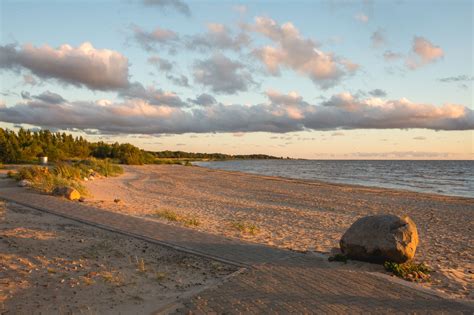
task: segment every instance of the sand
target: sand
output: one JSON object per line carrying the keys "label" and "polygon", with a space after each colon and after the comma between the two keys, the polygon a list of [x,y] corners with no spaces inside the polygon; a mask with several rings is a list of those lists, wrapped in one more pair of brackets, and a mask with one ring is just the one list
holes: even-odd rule
{"label": "sand", "polygon": [[234,272],[236,268],[202,258],[189,255],[154,244],[82,224],[77,222],[10,203],[0,203],[0,314],[150,314],[173,304],[183,298],[220,283],[224,277]]}
{"label": "sand", "polygon": [[[126,166],[124,176],[97,180],[85,183],[91,195],[86,202],[100,208],[161,221],[170,224],[186,225],[190,228],[220,235],[241,238],[251,241],[294,250],[312,251],[328,254],[337,250],[339,240],[346,229],[360,216],[384,213],[408,215],[416,222],[420,236],[420,241],[415,260],[429,264],[435,271],[432,283],[425,284],[457,298],[473,299],[474,248],[472,239],[474,199],[425,194],[404,191],[325,183],[313,181],[296,180],[193,167],[174,165],[149,165],[145,166]],[[184,218],[181,223],[157,216],[164,211],[176,214]],[[186,223],[191,219],[199,225]]]}

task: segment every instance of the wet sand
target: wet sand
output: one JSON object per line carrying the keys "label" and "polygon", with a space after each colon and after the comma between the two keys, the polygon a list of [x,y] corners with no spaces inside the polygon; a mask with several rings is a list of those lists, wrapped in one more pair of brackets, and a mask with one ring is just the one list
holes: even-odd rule
{"label": "wet sand", "polygon": [[[86,202],[101,208],[173,224],[186,225],[192,228],[220,235],[242,238],[251,241],[294,250],[304,250],[328,253],[335,250],[344,231],[360,216],[384,213],[410,216],[417,225],[420,236],[420,242],[415,259],[427,263],[436,270],[431,284],[427,284],[454,297],[473,299],[474,245],[472,240],[474,199],[426,194],[403,191],[289,179],[175,165],[148,165],[144,166],[125,166],[126,173],[119,177],[90,181],[85,184],[92,195]],[[174,214],[181,218],[175,221],[163,217],[163,212]]]}

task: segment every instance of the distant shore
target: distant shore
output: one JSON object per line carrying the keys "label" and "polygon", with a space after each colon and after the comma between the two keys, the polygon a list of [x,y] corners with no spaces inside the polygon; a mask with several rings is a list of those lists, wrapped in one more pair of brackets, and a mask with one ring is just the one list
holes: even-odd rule
{"label": "distant shore", "polygon": [[[473,299],[472,277],[474,256],[471,234],[474,227],[471,219],[474,208],[474,199],[376,188],[290,179],[176,165],[148,165],[144,166],[125,166],[125,174],[119,177],[86,182],[86,186],[92,195],[87,202],[95,206],[109,210],[161,221],[171,224],[185,225],[192,228],[229,237],[237,237],[264,244],[295,250],[305,250],[329,253],[336,249],[341,235],[358,217],[380,213],[390,213],[400,215],[409,215],[417,224],[421,240],[417,252],[416,259],[427,263],[436,269],[431,286],[455,297]],[[379,268],[377,265],[362,268]]]}

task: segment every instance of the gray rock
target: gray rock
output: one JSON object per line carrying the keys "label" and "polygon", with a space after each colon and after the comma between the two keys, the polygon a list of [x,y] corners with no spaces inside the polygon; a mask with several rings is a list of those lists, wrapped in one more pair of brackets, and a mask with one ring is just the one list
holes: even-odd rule
{"label": "gray rock", "polygon": [[22,179],[24,180],[20,180],[18,183],[18,186],[21,187],[29,187],[31,186],[31,182],[25,179]]}
{"label": "gray rock", "polygon": [[381,263],[388,261],[399,263],[406,262],[414,257],[419,240],[416,225],[408,216],[403,218],[393,215],[375,215],[361,218],[356,221],[352,225],[344,234],[340,241],[340,247],[343,253],[350,258],[360,260],[372,262]]}

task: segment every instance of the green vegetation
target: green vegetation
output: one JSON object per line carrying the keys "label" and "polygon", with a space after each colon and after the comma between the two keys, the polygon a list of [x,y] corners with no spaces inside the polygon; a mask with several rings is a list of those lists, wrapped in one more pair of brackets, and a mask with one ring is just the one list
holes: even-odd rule
{"label": "green vegetation", "polygon": [[32,166],[30,167],[24,167],[19,169],[17,173],[10,173],[9,176],[13,177],[18,180],[24,180],[28,181],[29,185],[33,188],[42,192],[51,193],[57,187],[71,187],[75,189],[82,194],[88,194],[85,188],[79,181],[69,178],[63,177],[57,173],[54,169],[51,172],[48,167]]}
{"label": "green vegetation", "polygon": [[103,159],[108,158],[123,164],[141,164],[153,162],[154,156],[128,143],[122,144],[117,143],[109,144],[103,142],[93,143],[89,142],[81,137],[74,137],[65,133],[53,133],[48,130],[42,130],[33,132],[29,130],[21,129],[16,133],[9,130],[0,128],[0,163],[36,163],[39,156],[46,156],[53,162],[78,159],[97,158]]}
{"label": "green vegetation", "polygon": [[347,263],[348,259],[347,256],[346,256],[342,254],[335,254],[335,255],[328,258],[328,261],[333,262],[333,261]]}
{"label": "green vegetation", "polygon": [[259,231],[259,227],[252,223],[241,221],[233,221],[235,222],[231,222],[231,227],[232,227],[238,230],[242,233],[254,235]]}
{"label": "green vegetation", "polygon": [[91,158],[104,159],[111,159],[115,162],[123,164],[137,165],[146,164],[173,164],[190,165],[190,161],[209,160],[230,160],[253,159],[280,159],[276,157],[262,154],[240,155],[232,155],[217,153],[192,153],[180,151],[167,151],[153,152],[142,150],[132,144],[126,143],[122,144],[116,143],[110,144],[103,142],[92,143],[81,137],[74,137],[69,134],[57,132],[55,133],[48,130],[33,131],[21,129],[17,132],[0,128],[0,163],[27,163],[32,164],[37,163],[39,157],[46,155],[51,162],[78,160],[82,160]]}
{"label": "green vegetation", "polygon": [[268,155],[261,154],[241,155],[231,155],[219,153],[197,153],[178,151],[161,151],[157,152],[148,152],[158,159],[162,161],[166,161],[168,159],[180,159],[185,161],[212,160],[232,160],[255,159],[281,159],[281,158]]}
{"label": "green vegetation", "polygon": [[384,263],[384,267],[387,271],[391,272],[395,275],[406,280],[422,282],[423,281],[430,281],[430,276],[429,274],[433,271],[423,263],[408,262],[401,264],[388,261]]}
{"label": "green vegetation", "polygon": [[19,181],[24,180],[28,181],[30,186],[42,192],[51,193],[57,187],[73,187],[83,195],[88,194],[85,188],[80,182],[85,178],[90,178],[90,176],[114,176],[123,173],[123,169],[118,165],[112,164],[108,159],[104,160],[89,159],[80,161],[70,162],[57,162],[53,167],[32,166],[20,168],[17,172],[9,172],[8,176]]}
{"label": "green vegetation", "polygon": [[167,220],[169,221],[178,222],[182,223],[188,226],[198,226],[200,223],[198,219],[194,217],[191,217],[178,214],[170,210],[162,210],[160,211],[155,211],[154,215]]}

